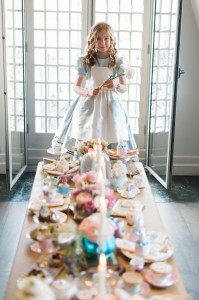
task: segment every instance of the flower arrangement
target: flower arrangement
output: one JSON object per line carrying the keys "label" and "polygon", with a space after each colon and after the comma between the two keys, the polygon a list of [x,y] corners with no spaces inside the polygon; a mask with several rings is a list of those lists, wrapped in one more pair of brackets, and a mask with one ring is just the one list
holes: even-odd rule
{"label": "flower arrangement", "polygon": [[[83,235],[87,237],[90,242],[92,242],[97,243],[98,241],[99,232],[100,228],[100,213],[95,213],[88,217],[83,220],[79,226],[79,230]],[[106,220],[106,227],[105,238],[111,237],[114,236],[115,232],[117,228],[116,223],[111,219],[107,217]]]}
{"label": "flower arrangement", "polygon": [[[100,184],[96,183],[84,185],[81,180],[79,181],[77,180],[76,186],[79,186],[74,189],[71,192],[70,196],[75,208],[77,215],[82,216],[87,216],[99,210],[100,206]],[[115,203],[116,200],[114,195],[114,191],[111,189],[107,187],[105,187],[105,196],[107,207],[107,209],[111,209]],[[81,175],[80,178],[82,177]]]}
{"label": "flower arrangement", "polygon": [[90,140],[86,140],[79,142],[75,149],[77,153],[79,156],[83,156],[85,154],[92,151],[97,150],[94,148],[98,145],[100,145],[102,146],[102,150],[106,147],[108,146],[108,142],[104,141],[106,140],[100,139],[92,139]]}

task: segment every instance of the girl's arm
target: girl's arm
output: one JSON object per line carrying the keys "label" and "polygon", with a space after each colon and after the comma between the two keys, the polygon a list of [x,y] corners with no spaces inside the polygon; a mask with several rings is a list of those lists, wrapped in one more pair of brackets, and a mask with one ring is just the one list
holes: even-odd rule
{"label": "girl's arm", "polygon": [[74,86],[73,88],[74,92],[81,96],[86,97],[90,97],[95,96],[99,94],[99,88],[93,89],[85,89],[82,85],[84,78],[85,77],[81,76],[78,75],[75,81]]}

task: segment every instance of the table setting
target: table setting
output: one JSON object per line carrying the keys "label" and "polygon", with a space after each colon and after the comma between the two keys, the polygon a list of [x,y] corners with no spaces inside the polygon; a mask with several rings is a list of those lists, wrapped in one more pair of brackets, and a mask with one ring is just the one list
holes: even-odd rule
{"label": "table setting", "polygon": [[[150,221],[147,214],[152,210],[154,203],[150,207],[147,202],[146,189],[148,192],[148,184],[143,167],[140,162],[134,162],[131,156],[127,161],[120,159],[111,159],[111,155],[107,155],[107,143],[100,139],[81,142],[74,151],[75,157],[65,151],[55,149],[56,155],[61,154],[57,159],[45,158],[43,162],[39,162],[33,191],[28,206],[25,234],[21,237],[23,248],[27,262],[23,272],[15,271],[16,288],[13,299],[21,300],[26,299],[45,299],[44,290],[49,300],[95,300],[99,299],[132,300],[157,299],[174,300],[182,300],[178,285],[183,286],[179,273],[173,260],[174,250],[168,236],[164,231],[162,225],[158,228],[150,227]],[[125,148],[121,141],[118,155],[126,155],[130,150]],[[69,166],[79,168],[72,174],[68,174]],[[85,167],[88,156],[90,163],[89,169]],[[30,292],[31,297],[24,297]],[[59,174],[50,171],[61,171]],[[53,166],[58,166],[57,170],[53,169]],[[29,266],[28,261],[33,261]]]}

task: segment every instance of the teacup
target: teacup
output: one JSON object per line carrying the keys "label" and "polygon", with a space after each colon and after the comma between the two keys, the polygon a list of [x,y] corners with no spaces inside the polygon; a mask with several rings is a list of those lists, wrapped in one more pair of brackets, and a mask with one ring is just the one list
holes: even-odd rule
{"label": "teacup", "polygon": [[55,154],[59,155],[61,152],[61,145],[55,145],[53,146],[54,154]]}
{"label": "teacup", "polygon": [[38,243],[39,241],[40,248],[42,252],[49,252],[49,250],[53,245],[53,237],[49,235],[39,235],[37,238]]}
{"label": "teacup", "polygon": [[135,271],[141,271],[143,269],[145,262],[145,261],[144,257],[139,256],[135,256],[134,258],[130,260],[129,264],[130,268],[130,270]]}
{"label": "teacup", "polygon": [[141,292],[143,279],[142,275],[140,273],[133,271],[130,271],[123,273],[122,277],[124,289],[129,293],[132,294],[139,294]]}
{"label": "teacup", "polygon": [[173,269],[171,265],[169,263],[165,262],[155,262],[150,265],[150,276],[153,282],[160,284],[162,284],[168,281],[170,281],[173,273]]}

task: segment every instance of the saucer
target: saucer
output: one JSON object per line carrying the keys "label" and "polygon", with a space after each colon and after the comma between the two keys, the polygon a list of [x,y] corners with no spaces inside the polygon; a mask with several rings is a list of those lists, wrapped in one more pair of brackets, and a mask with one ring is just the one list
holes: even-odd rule
{"label": "saucer", "polygon": [[165,280],[162,282],[155,281],[152,277],[152,275],[151,270],[148,270],[145,275],[145,277],[144,275],[146,281],[150,284],[156,287],[163,288],[168,287],[172,285],[176,282],[176,277],[174,273],[171,274],[171,278],[169,280]]}
{"label": "saucer", "polygon": [[141,296],[146,297],[150,294],[150,289],[151,291],[149,284],[147,282],[143,281],[141,285],[141,290],[140,294]]}
{"label": "saucer", "polygon": [[122,197],[127,198],[134,198],[140,191],[138,187],[132,182],[129,182],[125,183],[123,187],[118,189],[117,190],[117,191]]}
{"label": "saucer", "polygon": [[42,248],[41,250],[39,242],[34,242],[34,243],[30,245],[30,248],[33,252],[42,254],[46,254],[55,252],[60,248],[56,246],[52,243],[48,248],[47,251],[42,251]]}
{"label": "saucer", "polygon": [[67,152],[67,149],[65,148],[61,148],[60,151],[56,151],[52,148],[48,148],[50,149],[47,149],[47,153],[58,156]]}
{"label": "saucer", "polygon": [[[59,211],[54,211],[55,215],[56,218],[52,221],[54,222],[51,221],[51,223],[64,223],[66,221],[67,217],[68,216],[64,213]],[[36,213],[33,217],[33,221],[38,224],[41,223],[49,223],[45,221],[40,221],[39,218],[39,213]]]}

